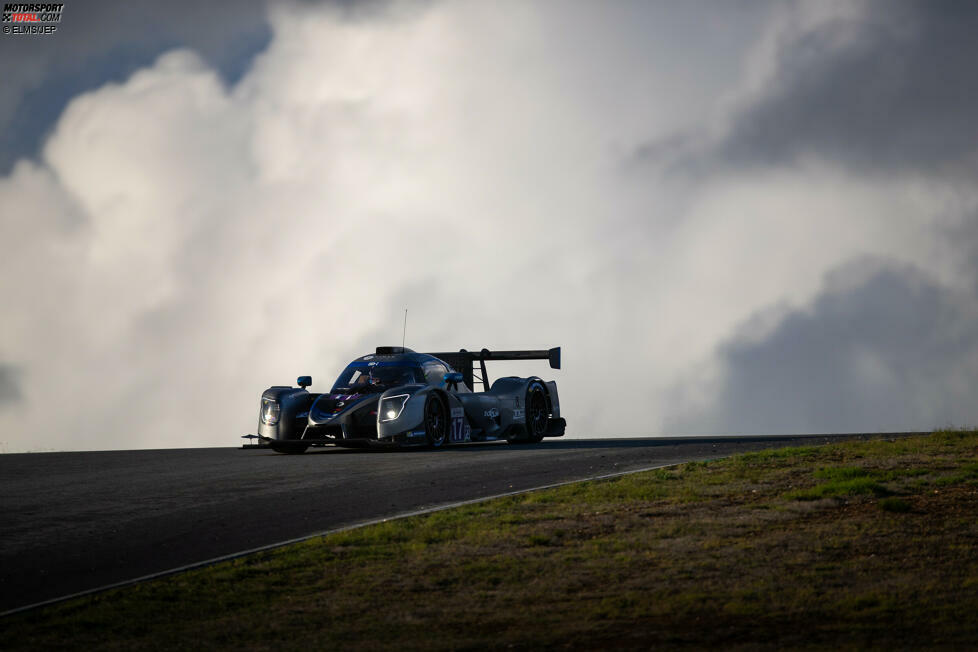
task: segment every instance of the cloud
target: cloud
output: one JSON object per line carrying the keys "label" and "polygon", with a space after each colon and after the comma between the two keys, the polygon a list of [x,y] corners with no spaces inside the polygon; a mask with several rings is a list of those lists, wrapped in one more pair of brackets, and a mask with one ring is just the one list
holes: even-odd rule
{"label": "cloud", "polygon": [[978,301],[973,287],[965,290],[950,289],[919,268],[885,263],[877,260],[861,260],[843,266],[828,275],[823,290],[808,310],[793,310],[776,318],[776,328],[759,336],[753,330],[763,315],[744,325],[743,333],[720,345],[721,375],[695,392],[687,385],[670,422],[674,429],[700,433],[857,432],[925,430],[950,424],[974,423],[978,416],[972,391],[978,379]]}
{"label": "cloud", "polygon": [[[667,394],[676,397],[666,411],[665,428],[679,432],[787,432],[927,428],[951,422],[972,424],[978,416],[961,384],[976,374],[974,341],[959,334],[978,327],[974,312],[978,213],[970,180],[978,170],[978,138],[967,125],[978,106],[978,85],[969,67],[976,47],[971,36],[978,14],[971,5],[797,3],[777,16],[755,52],[743,87],[727,99],[716,119],[700,132],[684,132],[640,146],[629,160],[634,174],[662,174],[691,189],[718,188],[740,179],[748,193],[726,197],[755,212],[757,194],[778,198],[796,181],[810,191],[791,194],[798,203],[779,201],[784,229],[820,224],[835,234],[815,239],[799,234],[812,248],[788,248],[800,277],[787,281],[758,273],[752,277],[784,288],[782,299],[750,304],[761,307],[724,333],[716,332],[715,352],[701,358]],[[790,244],[793,239],[772,223],[752,234],[762,246]],[[732,301],[744,297],[742,274],[733,274],[728,289]],[[720,222],[727,241],[736,241],[742,220]],[[743,250],[737,265],[748,266],[771,260],[769,252],[754,260]],[[828,275],[829,285],[810,292],[822,272]],[[910,334],[926,330],[918,342]]]}
{"label": "cloud", "polygon": [[[0,415],[0,427],[19,434],[11,450],[230,445],[255,426],[256,397],[265,388],[310,372],[323,390],[348,360],[378,345],[400,342],[404,308],[409,308],[407,344],[418,350],[564,347],[564,370],[501,365],[490,374],[537,373],[558,379],[564,411],[574,436],[657,434],[673,424],[675,388],[697,370],[716,380],[729,363],[719,348],[753,315],[777,310],[754,340],[779,332],[780,317],[807,310],[823,294],[822,277],[858,258],[882,259],[897,269],[926,269],[930,284],[956,291],[971,281],[973,193],[943,176],[860,175],[830,161],[728,170],[709,177],[662,175],[628,162],[640,144],[710,131],[778,85],[753,72],[754,44],[784,33],[784,20],[764,4],[710,7],[580,3],[556,13],[541,4],[415,3],[371,5],[369,11],[305,4],[275,4],[269,11],[272,39],[239,80],[231,81],[193,48],[172,49],[127,77],[73,97],[35,160],[22,158],[0,182],[0,238],[17,244],[0,263],[0,302],[11,308],[0,326],[0,358],[20,370],[21,403]],[[826,415],[822,430],[841,423]]]}
{"label": "cloud", "polygon": [[226,2],[222,0],[205,3],[180,1],[163,4],[138,0],[123,3],[89,0],[82,5],[67,3],[57,33],[43,38],[8,37],[0,39],[0,57],[5,61],[4,82],[0,89],[0,171],[8,172],[19,158],[33,154],[70,100],[78,94],[94,89],[109,81],[122,81],[137,70],[151,64],[161,53],[181,46],[193,49],[227,81],[234,82],[242,76],[256,53],[264,48],[270,37],[264,2],[257,0]]}
{"label": "cloud", "polygon": [[799,3],[785,10],[753,62],[759,82],[730,103],[732,111],[708,134],[676,141],[650,142],[636,150],[636,160],[670,165],[691,171],[747,166],[783,166],[814,158],[835,162],[864,174],[886,175],[896,173],[972,175],[978,161],[978,134],[969,126],[978,108],[978,81],[972,67],[975,51],[973,35],[978,27],[978,5],[959,2],[920,3],[901,0],[897,2],[827,3]]}

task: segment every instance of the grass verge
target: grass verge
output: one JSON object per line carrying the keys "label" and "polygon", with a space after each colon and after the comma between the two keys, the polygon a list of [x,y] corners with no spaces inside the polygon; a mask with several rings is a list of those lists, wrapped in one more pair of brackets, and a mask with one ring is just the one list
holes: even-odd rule
{"label": "grass verge", "polygon": [[3,649],[89,648],[112,649],[195,647],[261,649],[304,648],[423,649],[594,647],[852,648],[975,647],[978,635],[978,432],[949,430],[925,436],[766,451],[511,497],[350,531],[211,567],[4,618]]}

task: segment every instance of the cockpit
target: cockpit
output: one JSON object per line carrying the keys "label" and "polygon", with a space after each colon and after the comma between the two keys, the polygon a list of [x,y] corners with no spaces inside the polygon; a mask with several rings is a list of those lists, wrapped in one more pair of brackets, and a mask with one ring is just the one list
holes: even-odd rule
{"label": "cockpit", "polygon": [[425,379],[420,367],[401,364],[379,363],[371,364],[359,361],[351,364],[342,372],[334,384],[332,393],[368,393],[381,392],[392,387],[416,383],[424,383]]}

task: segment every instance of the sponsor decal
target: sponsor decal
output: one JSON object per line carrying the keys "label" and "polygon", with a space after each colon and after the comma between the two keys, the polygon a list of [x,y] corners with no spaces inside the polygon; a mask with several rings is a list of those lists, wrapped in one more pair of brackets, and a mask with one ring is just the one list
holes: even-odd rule
{"label": "sponsor decal", "polygon": [[463,408],[452,408],[451,411],[451,417],[453,418],[462,417],[464,414]]}
{"label": "sponsor decal", "polygon": [[410,437],[421,437],[425,436],[425,432],[422,430],[420,431],[415,431],[408,433],[409,438]]}
{"label": "sponsor decal", "polygon": [[499,410],[496,408],[492,408],[484,411],[484,416],[490,419],[497,419],[499,415]]}
{"label": "sponsor decal", "polygon": [[522,409],[517,409],[513,411],[513,421],[525,421],[525,411]]}

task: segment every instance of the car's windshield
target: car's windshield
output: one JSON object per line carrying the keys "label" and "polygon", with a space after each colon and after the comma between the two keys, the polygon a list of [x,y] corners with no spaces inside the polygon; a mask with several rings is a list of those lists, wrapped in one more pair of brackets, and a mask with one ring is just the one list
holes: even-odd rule
{"label": "car's windshield", "polygon": [[392,387],[414,383],[424,383],[424,377],[419,367],[412,367],[390,363],[376,363],[372,365],[365,362],[353,362],[340,374],[333,387],[332,392],[348,391],[352,393],[359,393],[380,392]]}

